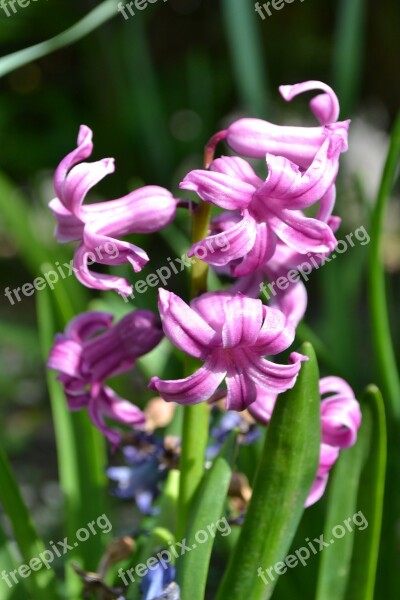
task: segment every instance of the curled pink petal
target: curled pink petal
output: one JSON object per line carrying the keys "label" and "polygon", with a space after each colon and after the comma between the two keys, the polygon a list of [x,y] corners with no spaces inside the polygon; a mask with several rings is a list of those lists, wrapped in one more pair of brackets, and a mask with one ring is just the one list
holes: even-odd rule
{"label": "curled pink petal", "polygon": [[[82,126],[78,138],[78,147],[63,159],[56,170],[54,181],[56,196],[49,205],[57,221],[56,237],[62,242],[79,241],[73,262],[78,281],[89,287],[102,290],[112,289],[125,296],[130,295],[131,287],[125,279],[97,273],[88,269],[88,260],[101,264],[116,265],[130,262],[135,272],[139,272],[149,260],[145,251],[131,243],[120,241],[119,237],[136,233],[149,233],[157,231],[168,225],[175,217],[178,200],[167,190],[158,186],[146,186],[118,199],[95,204],[83,204],[87,194],[103,177],[114,171],[114,159],[108,158],[90,163],[80,161],[90,156],[93,149],[92,133],[89,128]],[[118,251],[114,257],[115,247]]]}
{"label": "curled pink petal", "polygon": [[329,477],[328,473],[321,476],[317,476],[313,484],[308,496],[305,505],[305,509],[312,505],[316,503],[323,495],[325,491]]}
{"label": "curled pink petal", "polygon": [[197,358],[203,358],[206,356],[207,348],[212,345],[216,337],[216,333],[201,316],[174,294],[160,288],[159,291],[159,310],[161,317],[165,334],[178,348]]}
{"label": "curled pink petal", "polygon": [[111,313],[99,312],[90,311],[80,314],[69,322],[66,328],[66,337],[74,340],[79,343],[83,342],[99,331],[107,329],[111,327],[114,317]]}
{"label": "curled pink petal", "polygon": [[167,401],[175,402],[186,405],[189,404],[194,404],[208,400],[216,390],[226,375],[226,371],[217,354],[211,354],[203,366],[187,378],[175,380],[161,380],[157,377],[153,377],[149,383],[149,387],[157,392]]}
{"label": "curled pink petal", "polygon": [[154,313],[146,310],[139,310],[129,313],[116,324],[112,325],[113,315],[99,312],[87,312],[77,316],[67,326],[64,334],[56,336],[48,361],[48,367],[58,371],[57,379],[62,384],[69,409],[75,411],[86,407],[95,426],[116,446],[120,440],[120,434],[106,424],[104,418],[107,417],[130,426],[140,426],[144,424],[144,415],[137,407],[119,397],[105,384],[105,380],[130,369],[138,358],[153,349],[163,337],[160,320]]}
{"label": "curled pink petal", "polygon": [[227,264],[232,261],[242,258],[252,249],[255,243],[257,234],[257,226],[256,222],[248,212],[244,211],[243,218],[235,225],[222,233],[210,236],[195,244],[191,248],[188,253],[188,257],[196,256],[201,259],[210,264],[218,266],[222,266]]}
{"label": "curled pink petal", "polygon": [[263,320],[263,306],[260,300],[254,300],[241,295],[237,295],[226,301],[225,308],[225,322],[222,329],[222,339],[224,348],[232,348],[242,345],[251,345],[255,344],[259,336]]}
{"label": "curled pink petal", "polygon": [[59,371],[62,367],[64,373],[70,376],[74,377],[78,375],[81,361],[81,346],[75,341],[66,339],[64,336],[58,336],[50,352],[47,364],[48,368]]}
{"label": "curled pink petal", "polygon": [[321,396],[326,396],[322,400],[321,406],[322,438],[325,443],[342,449],[350,447],[356,442],[358,430],[361,424],[362,417],[360,407],[350,386],[343,379],[336,377],[328,377],[320,380],[320,390]]}
{"label": "curled pink petal", "polygon": [[[277,393],[293,387],[302,362],[306,357],[296,353],[291,353],[289,366],[276,364],[262,358],[266,351],[274,354],[286,349],[292,342],[294,335],[292,326],[287,324],[287,319],[275,309],[268,309],[262,305],[260,300],[248,298],[240,294],[234,295],[228,292],[209,292],[192,301],[190,309],[182,300],[178,301],[174,300],[175,312],[171,311],[169,299],[177,297],[164,291],[163,294],[168,301],[167,306],[159,306],[165,333],[176,346],[203,360],[205,364],[193,375],[184,379],[164,381],[156,377],[150,383],[151,389],[157,390],[165,400],[186,404],[190,404],[208,400],[214,393],[225,377],[228,390],[227,406],[236,410],[242,410],[256,399],[256,385],[264,391]],[[197,314],[200,320],[197,328],[193,314]],[[203,329],[206,325],[214,334]]]}
{"label": "curled pink petal", "polygon": [[255,189],[254,185],[236,177],[215,171],[196,170],[190,172],[181,183],[180,188],[188,190],[195,191],[203,201],[211,202],[222,208],[230,210],[245,209],[251,201]]}
{"label": "curled pink petal", "polygon": [[324,83],[319,81],[310,80],[305,82],[291,85],[283,85],[279,86],[279,90],[282,96],[286,101],[290,101],[298,95],[308,91],[320,90],[325,93],[316,96],[310,101],[310,106],[314,114],[322,126],[323,125],[336,122],[338,120],[340,111],[339,102],[337,97],[331,87]]}

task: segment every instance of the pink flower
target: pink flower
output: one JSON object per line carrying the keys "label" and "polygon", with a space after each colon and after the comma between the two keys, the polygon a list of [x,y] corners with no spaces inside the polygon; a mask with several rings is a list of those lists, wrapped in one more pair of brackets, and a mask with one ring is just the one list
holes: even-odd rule
{"label": "pink flower", "polygon": [[[331,253],[309,253],[303,255],[278,240],[273,257],[262,265],[254,273],[238,279],[230,290],[235,293],[240,292],[251,297],[258,297],[262,293],[269,302],[270,306],[276,307],[284,313],[295,328],[305,314],[308,300],[306,288],[301,280],[302,276],[300,270],[303,269],[305,274],[309,275],[313,268],[318,268]],[[327,223],[333,234],[339,228],[340,218],[331,216]],[[217,217],[211,227],[212,231],[216,228]],[[220,231],[222,219],[218,222]],[[265,279],[269,284],[264,284]]]}
{"label": "pink flower", "polygon": [[133,244],[116,239],[127,234],[140,233],[150,233],[160,230],[171,222],[175,217],[177,201],[167,189],[156,186],[147,186],[136,190],[119,199],[95,204],[84,205],[83,203],[89,190],[107,175],[114,172],[114,159],[110,158],[91,163],[81,162],[90,156],[93,149],[92,132],[87,126],[81,126],[78,137],[78,147],[65,157],[56,169],[54,180],[54,185],[56,196],[49,205],[57,220],[56,238],[61,242],[80,241],[73,258],[76,277],[87,287],[103,290],[113,289],[124,295],[130,295],[132,288],[125,279],[95,272],[88,269],[88,264],[98,263],[108,265],[118,265],[129,262],[136,273],[140,271],[149,259],[145,251]]}
{"label": "pink flower", "polygon": [[[322,438],[320,450],[320,460],[317,475],[307,500],[306,507],[318,501],[324,493],[328,480],[330,470],[338,458],[340,450],[348,448],[355,444],[362,417],[360,407],[351,388],[343,379],[336,377],[326,377],[319,380],[319,390],[322,398],[321,405],[321,426]],[[277,394],[272,394],[257,387],[257,398],[248,408],[251,415],[260,423],[267,425],[271,419],[277,397]]]}
{"label": "pink flower", "polygon": [[157,391],[167,401],[172,401],[183,404],[193,404],[208,400],[214,393],[223,380],[226,380],[227,390],[226,408],[241,411],[255,401],[257,396],[257,386],[264,391],[277,394],[293,386],[299,371],[301,361],[306,360],[304,356],[297,353],[290,354],[290,365],[278,365],[262,357],[266,355],[275,355],[287,349],[294,340],[294,328],[287,321],[280,311],[264,306],[260,300],[251,299],[239,294],[235,296],[227,292],[218,292],[206,293],[192,301],[190,307],[174,294],[159,289],[159,309],[165,334],[179,349],[203,361],[204,365],[189,377],[178,380],[161,380],[157,377],[152,378],[149,387]]}
{"label": "pink flower", "polygon": [[116,395],[113,390],[104,384],[106,379],[129,370],[134,364],[137,358],[152,350],[159,342],[163,336],[158,318],[151,311],[137,310],[123,317],[117,325],[112,325],[113,315],[107,313],[91,312],[83,313],[73,319],[68,325],[64,334],[57,334],[48,359],[48,367],[59,372],[58,378],[63,386],[69,409],[74,411],[86,407],[95,426],[107,437],[114,447],[120,443],[120,434],[105,423],[104,416],[129,426],[142,426],[145,422],[144,414],[134,405]]}
{"label": "pink flower", "polygon": [[[265,182],[258,177],[246,161],[237,157],[226,157],[215,160],[209,170],[196,170],[189,173],[181,184],[182,188],[195,191],[204,201],[212,203],[226,210],[235,212],[219,218],[230,220],[230,227],[225,226],[223,233],[209,237],[193,245],[187,256],[193,256],[198,248],[210,248],[202,260],[216,266],[223,266],[231,263],[231,274],[238,277],[252,273],[273,256],[278,239],[291,248],[302,254],[309,252],[329,252],[336,246],[336,240],[328,224],[318,219],[305,217],[301,211],[321,200],[332,186],[338,171],[338,160],[344,141],[341,136],[332,133],[323,143],[309,168],[304,172],[286,158],[267,155],[268,176]],[[221,236],[229,245],[228,250],[219,243]]]}
{"label": "pink flower", "polygon": [[217,133],[209,142],[206,149],[206,156],[212,161],[216,145],[220,141],[225,140],[230,147],[237,153],[247,157],[262,158],[267,154],[284,157],[305,169],[312,163],[319,149],[329,135],[336,132],[345,140],[342,151],[347,150],[347,132],[350,121],[337,122],[339,115],[339,103],[336,95],[330,87],[320,81],[310,81],[293,85],[281,85],[279,90],[284,99],[289,101],[299,94],[307,91],[321,90],[325,93],[318,95],[311,100],[310,105],[312,111],[320,123],[320,127],[305,127],[276,125],[260,119],[250,118],[244,118],[234,122],[225,130]]}

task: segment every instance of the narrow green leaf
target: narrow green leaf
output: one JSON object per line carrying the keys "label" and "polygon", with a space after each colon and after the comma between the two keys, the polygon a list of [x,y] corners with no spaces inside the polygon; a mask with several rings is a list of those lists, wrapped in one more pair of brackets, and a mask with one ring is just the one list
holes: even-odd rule
{"label": "narrow green leaf", "polygon": [[333,57],[333,69],[334,87],[339,97],[343,114],[348,115],[353,110],[358,98],[363,66],[363,50],[366,27],[366,16],[367,2],[363,0],[339,0],[335,31],[335,37]]}
{"label": "narrow green leaf", "polygon": [[265,64],[259,25],[253,4],[245,0],[222,0],[223,21],[228,39],[236,83],[243,107],[253,115],[261,118],[266,116],[268,100],[267,79],[267,69]]}
{"label": "narrow green leaf", "polygon": [[392,134],[390,145],[375,206],[373,212],[371,222],[369,265],[369,295],[372,331],[376,361],[378,366],[382,389],[384,398],[387,398],[388,407],[396,420],[400,422],[400,380],[391,335],[386,294],[384,267],[381,258],[381,245],[383,230],[384,215],[397,174],[400,155],[400,113],[398,114]]}
{"label": "narrow green leaf", "polygon": [[2,591],[1,596],[2,600],[11,600],[16,589],[15,589],[13,581],[9,577],[9,583],[6,582],[3,576],[5,571],[9,573],[17,567],[16,562],[10,548],[9,541],[4,531],[3,530],[1,520],[0,523],[0,563],[2,578],[2,585],[1,583]]}
{"label": "narrow green leaf", "polygon": [[382,397],[378,389],[372,385],[367,388],[362,398],[363,418],[365,429],[370,431],[370,441],[366,458],[366,462],[361,477],[357,502],[357,510],[361,511],[368,522],[368,529],[355,531],[354,547],[348,586],[346,600],[373,600],[381,533],[387,452],[386,426],[384,406]]}
{"label": "narrow green leaf", "polygon": [[[29,564],[30,560],[39,556],[45,549],[45,546],[37,534],[29,511],[22,497],[17,483],[7,457],[1,447],[0,450],[0,502],[11,523],[16,542],[20,551],[25,564]],[[58,597],[55,590],[55,580],[54,571],[45,569],[43,564],[42,569],[38,571],[32,571],[30,577],[26,581],[32,595],[38,600],[42,600],[44,595],[50,595],[53,599]]]}
{"label": "narrow green leaf", "polygon": [[77,23],[65,31],[49,40],[10,54],[0,59],[0,77],[33,61],[41,58],[55,51],[72,44],[78,41],[99,27],[107,21],[118,14],[116,0],[106,0],[91,11]]}
{"label": "narrow green leaf", "polygon": [[[68,410],[65,397],[60,384],[56,381],[54,373],[47,370],[46,374],[55,430],[60,483],[65,498],[65,528],[70,540],[75,541],[77,531],[106,512],[106,481],[105,471],[106,461],[105,442],[103,436],[97,431],[84,411],[72,413]],[[80,543],[69,553],[66,573],[70,594],[76,594],[80,586],[79,579],[69,566],[73,560],[79,560],[84,568],[95,570],[106,543],[106,535],[92,535],[85,543]],[[55,334],[59,329],[55,321],[55,308],[52,301],[53,297],[48,290],[43,290],[37,297],[37,311],[43,361],[46,362]],[[63,291],[63,283],[60,281],[60,290]]]}
{"label": "narrow green leaf", "polygon": [[247,597],[256,600],[265,600],[271,597],[277,579],[265,586],[260,577],[260,569],[265,569],[284,559],[292,541],[304,510],[304,505],[317,471],[320,445],[320,398],[318,388],[318,369],[314,350],[308,342],[300,347],[300,352],[308,357],[308,361],[304,362],[294,388],[279,396],[267,433],[264,449],[255,479],[253,494],[237,546],[228,567],[217,595],[217,600],[242,600]]}
{"label": "narrow green leaf", "polygon": [[[192,508],[187,530],[186,545],[191,549],[178,559],[177,579],[181,589],[182,598],[189,598],[193,600],[203,600],[207,581],[208,569],[215,537],[217,531],[215,526],[219,521],[222,515],[230,483],[236,447],[236,434],[231,434],[215,461],[209,472],[205,474]],[[201,540],[196,537],[199,531],[202,535]]]}
{"label": "narrow green leaf", "polygon": [[359,511],[357,499],[362,468],[369,442],[370,432],[370,424],[368,420],[363,422],[359,432],[357,443],[350,449],[342,452],[332,473],[329,485],[329,498],[327,514],[324,529],[324,540],[331,545],[323,550],[321,557],[317,585],[316,600],[344,600],[350,572],[350,567],[354,541],[355,524],[351,522],[352,531],[345,529],[345,534],[341,539],[337,539],[334,533],[336,526],[344,528],[346,519],[351,519]]}
{"label": "narrow green leaf", "polygon": [[[71,412],[67,408],[66,400],[60,384],[56,379],[56,374],[47,370],[46,375],[56,439],[59,480],[65,503],[64,518],[64,529],[70,540],[74,539],[76,532],[80,526],[79,513],[82,500],[79,479],[79,464],[78,449],[75,443],[74,431]],[[52,306],[50,293],[45,289],[37,298],[37,316],[39,333],[43,362],[46,363],[57,329],[54,320],[54,311]],[[68,591],[72,598],[77,597],[81,583],[69,564],[75,560],[82,560],[79,546],[72,551],[66,564],[66,579]]]}

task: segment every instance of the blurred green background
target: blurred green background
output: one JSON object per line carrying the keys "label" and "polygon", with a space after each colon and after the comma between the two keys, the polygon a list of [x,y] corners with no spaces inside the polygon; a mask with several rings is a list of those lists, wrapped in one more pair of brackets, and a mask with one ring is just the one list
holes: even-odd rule
{"label": "blurred green background", "polygon": [[[203,146],[211,135],[238,116],[258,116],[279,123],[314,123],[305,98],[298,98],[288,105],[279,96],[278,85],[313,79],[321,80],[335,87],[342,105],[341,118],[351,118],[350,151],[342,160],[336,213],[344,218],[338,238],[362,225],[369,231],[370,208],[375,198],[388,143],[388,134],[395,118],[400,96],[398,55],[400,4],[390,0],[295,1],[263,20],[255,13],[253,0],[160,0],[127,21],[120,14],[74,45],[58,51],[6,75],[0,81],[0,233],[1,289],[17,287],[39,275],[38,264],[72,259],[72,246],[58,247],[52,236],[54,224],[46,205],[53,195],[51,176],[60,159],[74,147],[79,126],[83,122],[94,130],[94,159],[110,156],[116,157],[116,172],[95,189],[99,197],[116,198],[137,186],[151,183],[170,187],[176,194],[179,181],[189,169],[201,166]],[[53,430],[36,325],[35,296],[11,306],[1,291],[0,414],[2,444],[11,457],[27,501],[45,540],[61,534],[59,512],[61,504]],[[308,287],[310,303],[306,321],[321,340],[321,373],[346,376],[357,392],[376,378],[368,320],[365,277],[367,246],[357,246],[311,277]],[[2,56],[49,38],[71,26],[97,5],[87,0],[62,2],[39,0],[8,18],[0,8],[0,39]],[[400,210],[398,198],[391,205],[385,226],[383,257],[388,274],[393,336],[399,350],[400,315],[398,310],[400,257]],[[187,216],[181,213],[176,223],[161,235],[134,240],[147,249],[156,268],[165,263],[165,257],[184,252],[189,228]],[[115,299],[81,289],[73,280],[65,282],[79,307],[90,297],[104,297],[120,311],[125,306]],[[142,390],[134,374],[119,383],[128,398]],[[308,512],[317,536],[321,531],[322,502]],[[169,289],[184,293],[186,282],[184,274],[172,281]],[[154,308],[157,300],[146,295],[138,303]],[[301,586],[312,585],[313,571],[309,568]],[[295,577],[304,577],[305,569]]]}

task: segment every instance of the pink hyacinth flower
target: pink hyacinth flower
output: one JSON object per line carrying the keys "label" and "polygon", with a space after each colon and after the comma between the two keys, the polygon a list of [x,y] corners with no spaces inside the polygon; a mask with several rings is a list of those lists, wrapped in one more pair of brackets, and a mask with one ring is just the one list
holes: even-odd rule
{"label": "pink hyacinth flower", "polygon": [[353,446],[356,442],[358,430],[361,424],[362,417],[360,407],[350,386],[341,378],[332,376],[322,378],[319,385],[322,398],[321,407],[322,439],[324,443],[344,449]]}
{"label": "pink hyacinth flower", "polygon": [[93,204],[83,204],[88,191],[107,175],[114,172],[114,159],[110,158],[91,163],[81,162],[89,157],[93,151],[92,131],[83,125],[80,129],[76,148],[61,161],[55,172],[54,185],[56,196],[49,204],[57,220],[56,238],[62,243],[75,241],[79,242],[74,258],[74,271],[79,281],[90,288],[104,290],[113,289],[124,295],[129,295],[133,289],[124,278],[99,273],[89,269],[88,265],[95,262],[105,265],[118,265],[129,262],[136,273],[140,271],[149,259],[145,251],[133,244],[118,239],[129,234],[150,233],[160,230],[175,218],[177,201],[168,190],[157,186],[146,186],[136,190],[119,199]]}
{"label": "pink hyacinth flower", "polygon": [[[351,388],[343,379],[336,377],[326,377],[319,380],[319,390],[321,397],[321,440],[319,466],[315,480],[306,502],[306,506],[310,506],[319,500],[325,491],[329,476],[329,472],[338,458],[340,450],[348,448],[355,444],[362,417],[360,407]],[[249,412],[257,422],[266,425],[270,422],[276,401],[277,395],[258,388],[256,401],[248,407]]]}
{"label": "pink hyacinth flower", "polygon": [[256,158],[263,158],[267,153],[286,158],[305,169],[312,163],[319,149],[329,135],[336,132],[346,140],[342,151],[347,150],[347,131],[351,121],[338,122],[339,112],[339,103],[336,95],[332,89],[321,81],[308,81],[297,84],[280,86],[279,90],[284,99],[289,101],[301,93],[314,90],[321,90],[324,94],[319,94],[311,100],[310,105],[312,111],[317,118],[321,125],[316,127],[280,126],[257,118],[244,118],[234,122],[227,129],[217,133],[211,139],[206,148],[206,156],[212,161],[216,144],[223,139],[237,153],[247,157]]}
{"label": "pink hyacinth flower", "polygon": [[123,317],[116,325],[112,325],[114,315],[106,313],[92,312],[83,313],[71,320],[64,333],[57,335],[48,359],[48,367],[59,372],[58,378],[63,386],[69,409],[75,411],[86,407],[93,423],[109,440],[114,447],[119,446],[121,435],[106,424],[105,417],[129,426],[144,426],[145,416],[139,408],[116,395],[114,391],[104,383],[108,378],[129,370],[134,364],[137,358],[152,350],[159,342],[163,336],[159,319],[148,310],[137,310]]}
{"label": "pink hyacinth flower", "polygon": [[[269,302],[270,306],[276,307],[286,315],[295,328],[303,317],[306,311],[308,300],[307,291],[302,281],[301,268],[308,276],[311,270],[320,266],[330,253],[313,253],[301,254],[283,243],[278,241],[273,257],[252,274],[239,278],[230,289],[235,293],[240,292],[251,297],[258,297],[261,293]],[[328,219],[327,223],[333,234],[338,230],[341,219],[333,216]],[[221,231],[222,219],[217,217],[212,224],[212,228],[219,227],[218,231]],[[264,285],[264,281],[269,282]]]}
{"label": "pink hyacinth flower", "polygon": [[323,198],[332,186],[338,171],[338,160],[343,142],[343,137],[333,135],[326,139],[317,154],[311,166],[303,174],[295,164],[284,158],[267,155],[268,176],[265,182],[257,176],[251,166],[243,159],[236,157],[224,157],[214,161],[209,170],[196,170],[189,173],[181,184],[182,188],[194,191],[206,202],[210,202],[228,211],[236,211],[232,215],[232,225],[219,235],[210,236],[193,245],[188,254],[192,256],[201,248],[205,262],[215,266],[223,266],[233,262],[231,273],[236,277],[245,276],[255,271],[273,256],[278,239],[294,250],[302,254],[309,252],[325,253],[332,251],[336,244],[336,239],[327,223],[320,220],[304,216],[301,210],[311,206]]}
{"label": "pink hyacinth flower", "polygon": [[204,365],[191,376],[178,380],[161,380],[154,376],[149,385],[167,401],[173,401],[182,404],[195,404],[209,399],[225,379],[227,390],[226,406],[228,410],[243,410],[256,400],[257,387],[276,394],[293,387],[303,360],[308,360],[302,355],[292,352],[289,365],[276,364],[262,357],[278,354],[290,346],[294,338],[294,329],[280,311],[264,306],[260,300],[251,299],[239,294],[235,296],[227,292],[206,293],[192,301],[190,307],[173,293],[159,289],[159,309],[165,334],[174,345],[188,354],[204,361]]}

